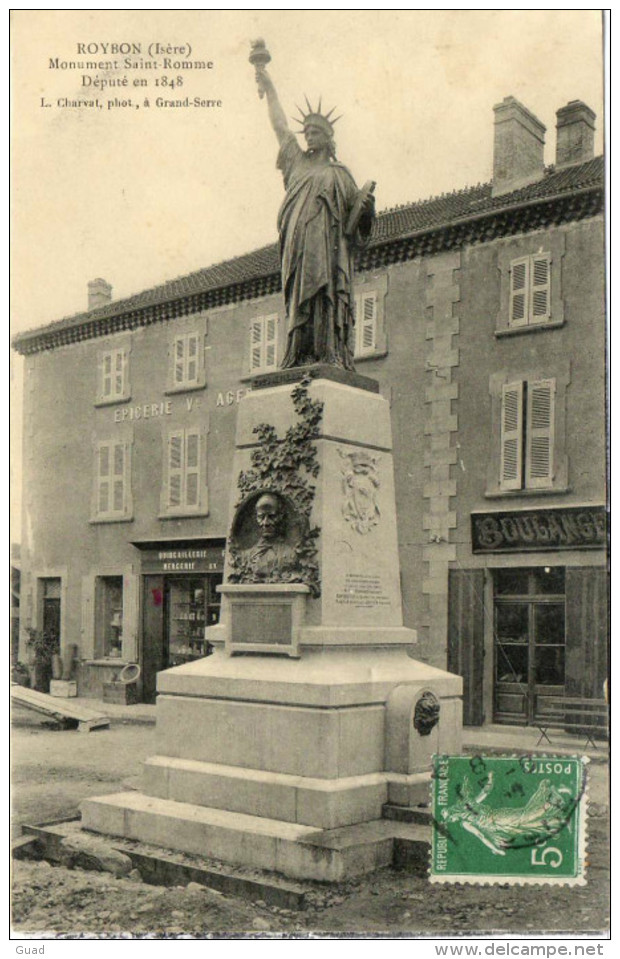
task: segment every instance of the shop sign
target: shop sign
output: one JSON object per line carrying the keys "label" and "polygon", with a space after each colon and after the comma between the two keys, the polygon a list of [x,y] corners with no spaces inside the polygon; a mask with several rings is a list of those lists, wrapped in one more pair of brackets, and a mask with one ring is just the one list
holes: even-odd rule
{"label": "shop sign", "polygon": [[607,540],[606,509],[602,506],[587,507],[574,507],[519,511],[509,511],[471,514],[472,534],[472,549],[474,553],[510,552],[597,548],[605,548]]}
{"label": "shop sign", "polygon": [[224,567],[224,551],[222,547],[203,547],[195,546],[186,548],[166,548],[142,551],[142,573],[179,573],[183,572],[192,573],[222,572]]}

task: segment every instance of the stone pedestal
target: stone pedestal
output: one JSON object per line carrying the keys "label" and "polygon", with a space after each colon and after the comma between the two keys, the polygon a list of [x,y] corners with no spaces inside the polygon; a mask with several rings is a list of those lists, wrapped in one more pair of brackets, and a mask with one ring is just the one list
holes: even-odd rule
{"label": "stone pedestal", "polygon": [[[157,754],[145,763],[143,792],[87,800],[81,806],[85,828],[285,873],[290,877],[335,880],[367,872],[391,861],[393,835],[381,816],[384,803],[408,806],[428,799],[431,755],[435,752],[460,753],[462,679],[412,659],[417,634],[402,623],[389,409],[387,402],[358,376],[354,385],[344,382],[320,376],[309,387],[310,396],[323,402],[323,417],[315,443],[319,467],[310,523],[319,527],[320,596],[301,583],[230,583],[226,566],[221,623],[206,630],[214,655],[163,672],[158,676]],[[276,378],[240,402],[233,478],[250,467],[257,423],[271,423],[281,437],[294,421],[290,382],[279,383]],[[240,496],[233,487],[231,517]]]}

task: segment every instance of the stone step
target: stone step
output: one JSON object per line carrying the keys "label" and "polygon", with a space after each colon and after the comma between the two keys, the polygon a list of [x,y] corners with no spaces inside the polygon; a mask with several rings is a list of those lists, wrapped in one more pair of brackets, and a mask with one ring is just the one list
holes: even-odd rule
{"label": "stone step", "polygon": [[373,773],[336,779],[321,779],[166,756],[153,756],[143,764],[142,791],[149,796],[306,825],[322,829],[330,829],[381,818],[381,809],[387,798],[387,785],[385,773]]}
{"label": "stone step", "polygon": [[413,823],[423,825],[431,825],[432,821],[432,813],[430,807],[426,806],[403,806],[390,803],[385,803],[382,808],[382,818],[393,821],[405,823]]}
{"label": "stone step", "polygon": [[395,844],[405,844],[410,859],[427,863],[431,828],[414,824],[380,820],[329,830],[322,830],[293,823],[156,798],[132,792],[83,800],[81,807],[83,827],[94,832],[123,837],[167,848],[282,873],[291,878],[336,881],[368,873],[392,863]]}

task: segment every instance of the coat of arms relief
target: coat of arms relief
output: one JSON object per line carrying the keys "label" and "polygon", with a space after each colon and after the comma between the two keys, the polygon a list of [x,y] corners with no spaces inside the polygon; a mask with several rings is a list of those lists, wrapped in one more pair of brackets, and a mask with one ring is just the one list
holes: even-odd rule
{"label": "coat of arms relief", "polygon": [[380,511],[377,501],[380,482],[378,475],[378,465],[381,457],[362,450],[347,452],[338,448],[339,454],[343,461],[341,472],[344,498],[342,513],[346,521],[360,534],[367,534],[379,523]]}

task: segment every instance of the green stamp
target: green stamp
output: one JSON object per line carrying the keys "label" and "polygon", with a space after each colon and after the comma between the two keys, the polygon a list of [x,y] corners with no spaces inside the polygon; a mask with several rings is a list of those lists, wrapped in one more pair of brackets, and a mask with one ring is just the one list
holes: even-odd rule
{"label": "green stamp", "polygon": [[430,881],[437,883],[585,884],[586,792],[586,759],[571,757],[523,756],[440,756],[434,756],[432,843]]}

